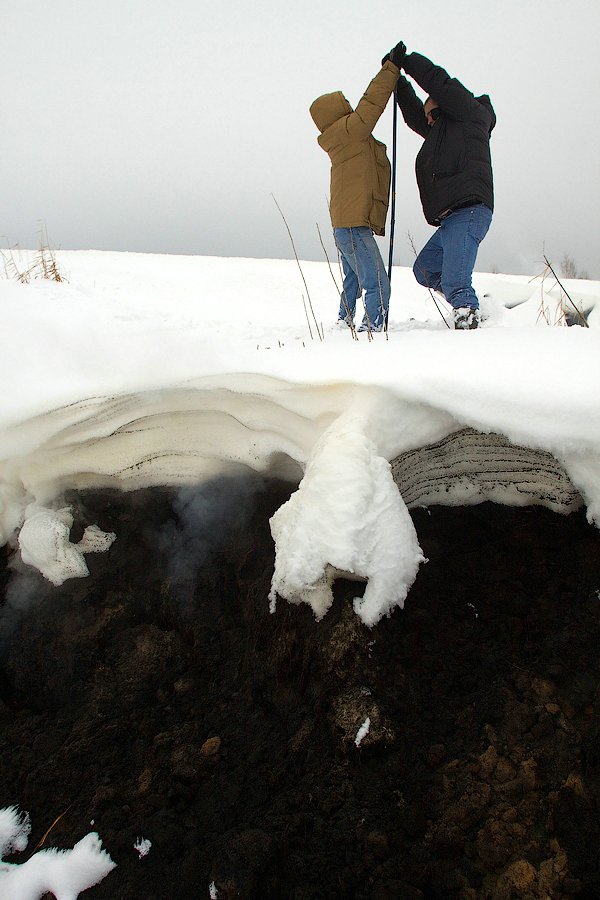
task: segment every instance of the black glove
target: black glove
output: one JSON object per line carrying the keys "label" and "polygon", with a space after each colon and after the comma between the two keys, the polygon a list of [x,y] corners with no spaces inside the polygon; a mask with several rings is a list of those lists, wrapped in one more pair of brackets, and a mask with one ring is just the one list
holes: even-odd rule
{"label": "black glove", "polygon": [[407,52],[406,46],[403,42],[399,42],[388,54],[386,54],[382,60],[382,66],[389,60],[400,69],[401,69]]}

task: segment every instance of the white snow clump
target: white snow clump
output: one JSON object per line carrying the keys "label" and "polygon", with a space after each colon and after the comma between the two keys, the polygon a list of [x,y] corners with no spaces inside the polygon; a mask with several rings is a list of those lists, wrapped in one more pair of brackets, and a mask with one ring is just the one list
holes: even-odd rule
{"label": "white snow clump", "polygon": [[115,533],[105,533],[96,525],[87,526],[80,542],[74,544],[69,541],[70,530],[73,524],[73,517],[69,507],[53,510],[31,503],[25,511],[25,520],[19,533],[18,542],[23,562],[39,570],[41,574],[55,585],[59,585],[68,579],[89,576],[89,571],[83,554],[89,552],[105,552],[116,539]]}
{"label": "white snow clump", "polygon": [[134,845],[134,850],[137,852],[140,859],[147,856],[152,846],[152,844],[150,840],[142,838],[138,838]]}
{"label": "white snow clump", "polygon": [[355,744],[358,748],[370,730],[370,723],[371,725],[370,717],[367,717],[363,723],[358,730],[355,739]]}
{"label": "white snow clump", "polygon": [[21,812],[14,806],[0,810],[0,897],[4,900],[38,900],[50,891],[57,900],[76,900],[80,893],[100,882],[116,865],[102,848],[99,836],[95,833],[89,833],[70,850],[64,851],[53,849],[41,850],[23,864],[10,864],[3,861],[4,855],[22,851],[26,848],[31,827],[28,813]]}
{"label": "white snow clump", "polygon": [[270,595],[271,612],[275,610],[276,594],[294,603],[307,602],[319,621],[333,603],[332,584],[335,577],[343,575],[368,581],[363,598],[354,599],[354,610],[366,625],[372,626],[396,606],[401,607],[424,559],[412,520],[392,477],[389,463],[379,454],[374,443],[365,433],[365,425],[361,416],[348,414],[337,418],[316,444],[298,489],[270,520],[271,530],[276,546],[276,560]]}

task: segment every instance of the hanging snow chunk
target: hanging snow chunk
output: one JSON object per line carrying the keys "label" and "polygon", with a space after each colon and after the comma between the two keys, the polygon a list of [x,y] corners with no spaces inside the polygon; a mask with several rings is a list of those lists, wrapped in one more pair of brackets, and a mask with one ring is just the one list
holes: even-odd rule
{"label": "hanging snow chunk", "polygon": [[353,416],[342,416],[334,422],[317,443],[298,489],[270,520],[271,530],[276,546],[276,557],[270,597],[273,612],[277,594],[294,603],[307,602],[319,621],[333,604],[332,583],[339,576],[368,580],[364,596],[354,600],[354,609],[364,623],[371,627],[396,606],[401,607],[424,559],[410,515],[392,478],[389,463],[377,453],[376,445],[364,434],[362,420]]}
{"label": "hanging snow chunk", "polygon": [[57,586],[71,578],[85,577],[90,574],[83,554],[90,552],[104,552],[110,547],[116,538],[115,533],[105,533],[96,525],[87,526],[80,542],[76,544],[71,543],[69,539],[73,518],[69,506],[54,511],[31,503],[25,513],[25,520],[20,531],[18,541],[23,562],[39,570],[43,576]]}

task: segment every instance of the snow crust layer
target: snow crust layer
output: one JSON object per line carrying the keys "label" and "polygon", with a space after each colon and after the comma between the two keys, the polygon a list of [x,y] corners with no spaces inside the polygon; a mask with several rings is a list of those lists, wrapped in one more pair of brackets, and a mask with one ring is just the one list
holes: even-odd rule
{"label": "snow crust layer", "polygon": [[582,498],[558,461],[548,452],[514,446],[499,434],[484,434],[473,429],[463,429],[431,445],[401,454],[391,464],[393,477],[408,507],[438,505],[466,505],[480,503],[486,500],[511,506],[542,505],[556,512],[566,514],[578,509],[582,503]]}

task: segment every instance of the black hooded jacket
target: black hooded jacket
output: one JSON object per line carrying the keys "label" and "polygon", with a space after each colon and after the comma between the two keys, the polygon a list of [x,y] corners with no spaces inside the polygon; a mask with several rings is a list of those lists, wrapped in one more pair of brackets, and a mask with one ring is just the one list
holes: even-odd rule
{"label": "black hooded jacket", "polygon": [[450,77],[446,71],[418,53],[411,53],[404,58],[403,68],[440,106],[434,111],[435,121],[432,127],[428,125],[423,106],[409,81],[401,75],[396,85],[396,99],[407,125],[426,139],[416,158],[416,175],[424,213],[429,224],[438,225],[440,216],[449,209],[470,203],[483,202],[492,212],[494,207],[493,182],[489,141],[496,119],[489,97],[485,94],[477,98],[457,80]]}

